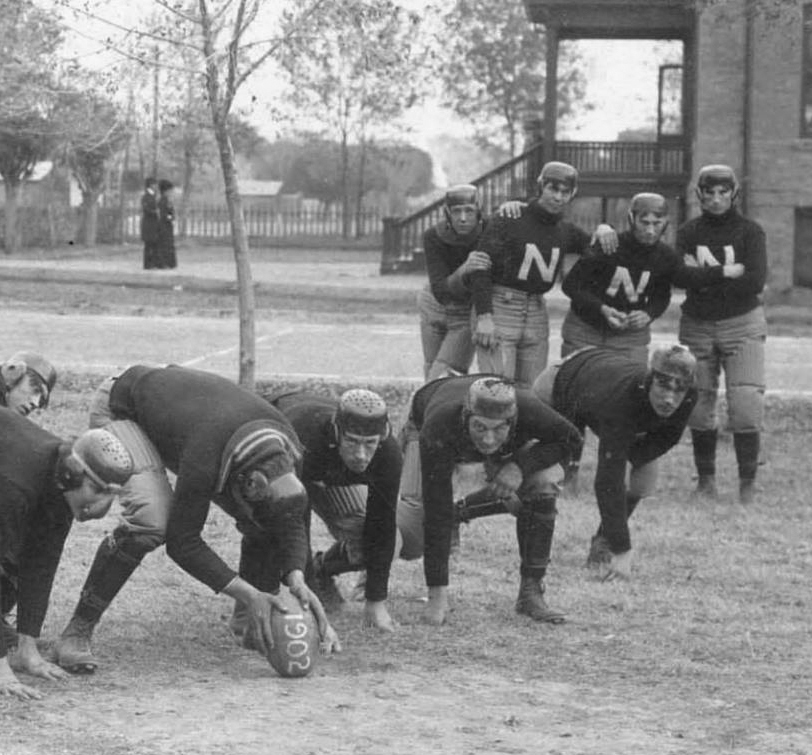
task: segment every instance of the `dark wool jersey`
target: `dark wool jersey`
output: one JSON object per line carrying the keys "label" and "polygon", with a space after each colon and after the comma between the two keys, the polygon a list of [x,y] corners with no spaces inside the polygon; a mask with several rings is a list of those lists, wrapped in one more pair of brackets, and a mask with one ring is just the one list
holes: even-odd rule
{"label": "dark wool jersey", "polygon": [[759,224],[741,215],[735,207],[720,217],[706,213],[683,224],[677,231],[676,243],[677,251],[689,264],[693,261],[700,268],[715,268],[727,264],[742,263],[746,272],[738,279],[719,278],[709,285],[695,288],[688,287],[682,308],[685,314],[701,320],[721,320],[750,312],[761,304],[761,295],[766,281],[767,269],[767,259],[765,233]]}
{"label": "dark wool jersey", "polygon": [[387,597],[389,574],[394,552],[396,533],[396,514],[402,466],[402,454],[398,443],[392,435],[381,442],[368,467],[362,474],[349,469],[340,458],[333,418],[338,405],[337,400],[306,394],[293,394],[282,399],[276,404],[291,422],[304,448],[304,455],[301,478],[304,484],[319,482],[327,486],[367,485],[368,491],[363,537],[364,560],[367,573],[365,596],[368,601],[380,601]]}
{"label": "dark wool jersey", "polygon": [[[226,493],[218,494],[217,490],[223,452],[231,437],[239,428],[255,420],[269,420],[295,440],[295,432],[283,415],[260,396],[244,389],[227,379],[210,373],[174,366],[154,368],[139,365],[130,368],[116,379],[110,394],[110,409],[116,419],[124,418],[135,421],[154,444],[166,466],[177,475],[172,507],[167,525],[166,552],[188,573],[219,593],[237,574],[204,542],[202,534],[212,500],[236,520],[240,530],[252,530],[252,524],[243,508]],[[304,517],[305,507],[303,500],[299,517],[291,513],[273,518],[271,528],[263,534],[275,543],[282,575],[294,569],[304,570],[307,557],[307,536]]]}
{"label": "dark wool jersey", "polygon": [[[55,474],[61,440],[17,413],[0,407],[0,578],[0,589],[16,582],[17,602],[17,631],[38,638],[46,614],[53,581],[73,518],[63,493],[56,485]],[[3,635],[0,631],[0,658],[7,656],[7,649]],[[13,604],[13,594],[5,598]]]}
{"label": "dark wool jersey", "polygon": [[547,212],[534,201],[523,209],[521,217],[515,219],[497,216],[492,217],[479,243],[479,250],[487,252],[493,261],[491,271],[478,271],[470,275],[474,306],[477,314],[492,312],[491,294],[493,285],[499,285],[534,294],[542,294],[551,289],[560,270],[565,254],[581,254],[589,247],[590,236],[573,224]]}
{"label": "dark wool jersey", "polygon": [[627,522],[625,501],[627,461],[636,467],[653,461],[679,442],[697,398],[696,390],[692,388],[687,392],[682,403],[670,417],[664,418],[655,413],[648,398],[650,383],[647,368],[616,352],[595,348],[577,352],[563,362],[554,382],[553,405],[557,411],[573,422],[590,428],[599,439],[595,491],[602,517],[606,536],[614,553],[625,552],[631,547]]}
{"label": "dark wool jersey", "polygon": [[459,290],[451,290],[447,278],[465,262],[470,252],[478,248],[478,243],[482,230],[482,222],[478,224],[475,230],[468,234],[460,235],[450,229],[445,220],[430,228],[424,233],[423,242],[425,260],[431,292],[436,300],[443,305],[451,303],[465,304],[470,302],[470,293]]}
{"label": "dark wool jersey", "polygon": [[[517,389],[518,413],[515,430],[502,448],[491,457],[484,457],[473,444],[467,428],[465,404],[470,384],[482,375],[438,379],[428,383],[417,392],[412,401],[410,417],[419,431],[423,499],[425,511],[424,536],[424,569],[428,587],[448,585],[448,566],[453,518],[452,477],[456,463],[488,461],[498,466],[512,460],[520,466],[524,476],[557,464],[564,464],[581,450],[582,437],[575,427],[528,390]],[[539,441],[526,448],[522,447],[531,441]]]}
{"label": "dark wool jersey", "polygon": [[671,294],[671,278],[678,261],[675,251],[663,242],[650,246],[639,243],[630,230],[619,234],[617,252],[611,255],[598,254],[578,259],[562,283],[562,290],[571,298],[571,310],[585,322],[600,331],[612,331],[601,312],[601,306],[607,305],[621,312],[628,313],[637,310],[644,311],[653,320],[661,316],[668,306]]}

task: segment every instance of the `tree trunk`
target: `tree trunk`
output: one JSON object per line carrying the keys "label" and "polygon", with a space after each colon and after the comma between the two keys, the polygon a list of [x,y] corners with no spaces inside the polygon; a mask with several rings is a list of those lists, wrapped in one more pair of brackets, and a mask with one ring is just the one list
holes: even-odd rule
{"label": "tree trunk", "polygon": [[253,391],[255,383],[255,304],[248,238],[243,215],[241,198],[239,192],[233,149],[230,140],[225,119],[217,119],[214,123],[215,137],[218,145],[224,182],[226,199],[231,225],[232,240],[237,274],[239,305],[239,385]]}
{"label": "tree trunk", "polygon": [[349,201],[349,152],[348,137],[345,130],[342,135],[341,148],[341,180],[342,194],[341,198],[342,218],[342,235],[346,240],[350,235],[350,223],[351,219]]}
{"label": "tree trunk", "polygon": [[8,177],[4,177],[5,193],[5,219],[4,248],[5,254],[10,255],[19,251],[20,245],[20,235],[18,231],[18,212],[20,192],[20,183],[13,180]]}
{"label": "tree trunk", "polygon": [[90,248],[95,247],[97,238],[98,226],[98,212],[99,208],[98,204],[99,194],[95,192],[82,192],[82,212],[83,242],[85,246]]}
{"label": "tree trunk", "polygon": [[367,139],[362,139],[360,146],[359,165],[357,181],[355,216],[355,237],[359,238],[364,235],[363,228],[363,219],[362,215],[363,209],[363,199],[365,191],[365,169],[367,153]]}

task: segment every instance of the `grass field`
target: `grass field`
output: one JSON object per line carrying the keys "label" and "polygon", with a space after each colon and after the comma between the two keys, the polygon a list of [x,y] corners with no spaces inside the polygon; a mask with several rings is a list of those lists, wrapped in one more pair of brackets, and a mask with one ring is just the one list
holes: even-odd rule
{"label": "grass field", "polygon": [[[452,565],[452,611],[448,625],[434,630],[419,622],[424,592],[421,564],[397,562],[393,571],[391,609],[401,626],[393,638],[360,630],[361,604],[351,602],[333,619],[346,647],[342,655],[322,663],[310,678],[294,682],[277,678],[261,657],[235,647],[223,623],[231,607],[180,571],[161,551],[151,554],[105,617],[95,644],[104,666],[95,674],[62,685],[31,682],[49,695],[34,705],[0,699],[4,755],[43,753],[273,753],[291,749],[307,753],[754,753],[812,753],[809,707],[812,673],[809,578],[812,567],[808,491],[812,482],[804,448],[812,411],[806,402],[772,400],[767,411],[768,463],[762,470],[759,502],[746,508],[736,503],[731,439],[724,435],[720,450],[721,501],[704,507],[687,502],[692,483],[689,445],[683,443],[666,458],[658,496],[643,503],[632,521],[636,556],[635,578],[630,584],[602,583],[583,566],[590,536],[598,519],[592,495],[561,501],[549,586],[550,601],[569,612],[567,625],[541,627],[512,613],[518,577],[512,520],[508,515],[475,522],[463,529],[462,546]],[[57,580],[45,634],[53,636],[67,619],[99,538],[116,523],[112,517],[73,529]],[[84,427],[89,385],[72,375],[56,407],[41,420],[55,431],[68,436]],[[206,526],[206,539],[236,564],[238,537],[229,519],[215,511]],[[407,399],[403,390],[387,394],[399,417]]]}
{"label": "grass field", "polygon": [[[812,635],[809,630],[812,545],[808,443],[812,404],[800,398],[768,397],[765,433],[767,459],[759,474],[760,495],[753,506],[742,507],[735,498],[735,464],[730,436],[723,432],[719,455],[721,500],[704,506],[688,501],[693,484],[690,445],[684,442],[665,457],[657,496],[642,503],[632,520],[636,575],[630,583],[602,583],[584,565],[589,539],[598,522],[592,493],[561,501],[548,585],[550,602],[567,611],[568,623],[557,627],[535,624],[512,611],[519,575],[511,516],[477,521],[463,528],[461,549],[453,560],[449,624],[431,629],[420,622],[425,592],[421,562],[396,562],[391,581],[391,612],[401,626],[393,637],[360,629],[362,604],[350,601],[333,618],[345,649],[302,680],[280,680],[260,656],[237,647],[225,627],[231,604],[187,576],[160,550],[150,555],[104,617],[94,645],[103,665],[96,674],[60,684],[25,679],[47,694],[43,701],[27,704],[0,697],[0,754],[154,755],[249,755],[290,751],[310,755],[414,755],[418,753],[545,755],[677,754],[812,755]],[[22,300],[6,311],[5,343],[10,347],[24,325],[27,337],[41,336],[68,361],[50,409],[37,420],[62,436],[77,434],[86,426],[87,406],[103,358],[92,337],[126,351],[128,334],[139,332],[139,345],[172,342],[191,360],[212,345],[215,317],[193,328],[183,319],[193,311],[167,312],[165,299],[148,302],[136,317],[71,304],[56,287],[31,293],[61,307],[64,328],[53,334],[55,319],[41,320]],[[43,636],[51,640],[67,621],[100,538],[116,524],[114,512],[103,520],[73,527],[58,575]],[[204,537],[234,565],[240,539],[230,519],[213,510]],[[808,347],[800,342],[795,352],[789,342],[778,370],[800,388],[807,375]],[[380,386],[399,424],[408,400],[409,381]],[[595,450],[590,438],[585,455],[585,479],[591,476]],[[330,318],[338,329],[358,315],[341,311]],[[339,390],[343,384],[311,379],[314,390]],[[366,340],[365,367],[382,346]],[[319,364],[324,374],[341,361],[338,353]],[[277,349],[302,350],[301,344],[279,340]],[[326,543],[325,531],[316,523],[315,545]],[[72,344],[69,336],[82,326],[83,342]],[[348,593],[353,581],[348,575],[341,583]]]}

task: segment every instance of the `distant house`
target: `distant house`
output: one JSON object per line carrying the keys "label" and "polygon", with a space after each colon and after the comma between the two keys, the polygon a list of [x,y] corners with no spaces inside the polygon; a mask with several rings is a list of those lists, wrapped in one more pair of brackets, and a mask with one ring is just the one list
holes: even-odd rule
{"label": "distant house", "polygon": [[268,181],[252,179],[239,179],[240,195],[245,209],[257,208],[266,209],[277,209],[283,181]]}
{"label": "distant house", "polygon": [[[39,161],[34,167],[32,174],[21,186],[20,206],[45,206],[52,203],[65,201],[72,207],[79,206],[81,202],[81,194],[74,178],[63,171],[55,170],[53,161]],[[5,206],[5,190],[2,177],[0,177],[0,207]]]}

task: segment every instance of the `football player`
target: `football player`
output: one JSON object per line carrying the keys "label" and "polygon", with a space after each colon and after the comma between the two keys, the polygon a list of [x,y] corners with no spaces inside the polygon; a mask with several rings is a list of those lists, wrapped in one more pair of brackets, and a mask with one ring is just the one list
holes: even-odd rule
{"label": "football player", "polygon": [[[409,418],[418,432],[422,478],[424,569],[429,594],[425,620],[434,626],[445,622],[448,609],[449,556],[453,523],[491,514],[510,513],[516,517],[516,531],[520,560],[520,587],[515,611],[537,621],[561,623],[565,615],[546,604],[544,579],[550,557],[556,514],[556,500],[562,467],[581,446],[581,436],[571,424],[525,389],[517,389],[501,376],[474,376],[442,378],[424,385],[413,397]],[[479,464],[484,487],[455,506],[452,495],[452,478],[458,465]]]}
{"label": "football player", "polygon": [[601,521],[597,534],[593,537],[587,563],[600,569],[605,579],[630,578],[632,551],[628,520],[640,500],[654,492],[657,476],[657,459],[678,443],[696,403],[697,392],[694,385],[696,361],[687,348],[677,345],[654,350],[648,368],[623,353],[589,346],[571,354],[561,362],[546,368],[534,383],[533,390],[537,396],[575,424],[592,430],[598,439],[598,460],[594,486]]}
{"label": "football player", "polygon": [[7,408],[0,408],[0,577],[0,601],[8,611],[17,606],[17,633],[0,632],[0,694],[9,694],[24,699],[40,699],[41,692],[19,681],[9,665],[9,651],[16,645],[12,658],[16,670],[47,679],[63,679],[67,676],[59,667],[42,658],[36,644],[45,616],[55,575],[72,520],[85,521],[105,516],[122,485],[126,483],[132,471],[132,459],[117,437],[102,429],[88,430],[71,444],[64,441]]}
{"label": "football player", "polygon": [[0,367],[0,406],[5,406],[25,416],[37,409],[46,408],[57,379],[57,374],[53,365],[40,354],[33,352],[18,352],[5,361]]}
{"label": "football player", "polygon": [[[589,248],[590,235],[563,218],[563,213],[578,191],[578,172],[573,166],[559,162],[549,162],[543,167],[538,179],[538,196],[523,208],[518,219],[498,214],[491,218],[477,248],[487,253],[492,262],[490,269],[478,269],[469,274],[476,320],[474,335],[480,372],[501,374],[527,389],[547,363],[549,344],[549,325],[544,296],[553,286],[566,254],[581,254]],[[600,225],[597,232],[601,242],[613,249],[616,233],[610,226]]]}
{"label": "football player", "polygon": [[332,583],[335,575],[366,570],[364,624],[384,631],[393,631],[395,626],[386,606],[390,568],[396,546],[396,512],[402,465],[400,446],[392,435],[386,403],[377,393],[366,389],[349,389],[336,399],[299,392],[269,398],[285,415],[293,426],[304,448],[301,477],[307,491],[310,507],[324,522],[335,541],[326,551],[315,553],[313,579],[319,593],[327,596],[338,588]]}
{"label": "football player", "polygon": [[[275,595],[282,579],[305,608],[313,608],[326,655],[341,647],[318,599],[305,584],[304,573],[308,556],[305,489],[295,472],[302,452],[296,433],[282,414],[261,397],[218,375],[176,366],[160,368],[136,365],[99,386],[91,406],[91,425],[107,427],[132,452],[135,472],[122,492],[123,522],[99,546],[73,615],[55,647],[59,664],[72,671],[93,672],[98,665],[91,648],[91,636],[101,616],[147,553],[165,542],[168,555],[185,571],[217,592],[222,592],[247,607],[248,618],[243,644],[266,653],[273,640],[270,623],[271,608],[285,611],[284,603]],[[235,520],[243,538],[239,573],[230,568],[201,537],[212,500]],[[177,475],[174,493],[166,476],[165,466]]]}
{"label": "football player", "polygon": [[676,249],[688,266],[717,271],[739,267],[741,271],[737,277],[719,275],[715,283],[702,288],[687,288],[678,337],[696,356],[699,401],[690,423],[698,482],[695,494],[698,498],[715,498],[717,494],[715,479],[718,430],[716,411],[720,373],[724,371],[728,415],[738,467],[740,501],[745,504],[753,501],[759,456],[765,385],[765,346],[767,331],[762,296],[767,274],[766,236],[760,225],[742,215],[736,205],[740,189],[735,172],[729,166],[715,164],[702,167],[698,174],[696,191],[702,215],[685,223],[677,230]]}

